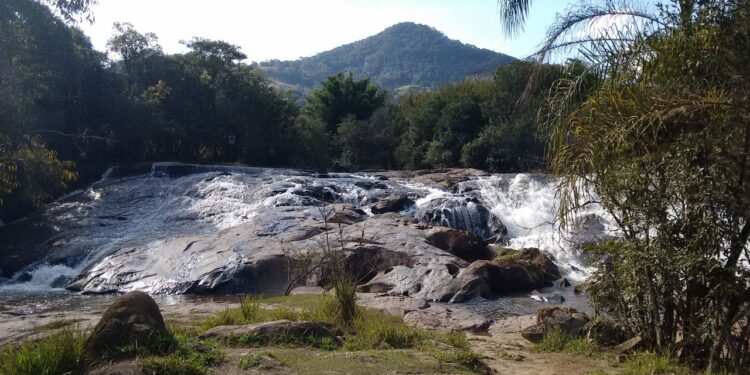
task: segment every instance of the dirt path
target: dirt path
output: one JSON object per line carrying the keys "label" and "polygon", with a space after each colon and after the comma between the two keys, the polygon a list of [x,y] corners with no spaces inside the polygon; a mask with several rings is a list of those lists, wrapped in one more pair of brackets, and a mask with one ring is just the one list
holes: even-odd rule
{"label": "dirt path", "polygon": [[520,331],[524,328],[535,323],[535,319],[533,315],[509,318],[496,322],[490,329],[490,335],[469,335],[469,341],[473,351],[483,356],[483,361],[499,375],[572,375],[596,373],[601,374],[614,374],[619,373],[610,361],[602,359],[596,359],[565,353],[553,353],[537,352],[532,350],[533,344],[520,335]]}

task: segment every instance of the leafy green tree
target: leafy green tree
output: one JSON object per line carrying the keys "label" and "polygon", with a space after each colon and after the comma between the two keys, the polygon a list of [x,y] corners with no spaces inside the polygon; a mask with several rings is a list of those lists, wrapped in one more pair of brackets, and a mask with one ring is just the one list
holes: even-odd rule
{"label": "leafy green tree", "polygon": [[129,69],[135,59],[141,58],[146,54],[161,53],[161,48],[158,42],[158,37],[153,33],[147,33],[143,34],[137,31],[131,23],[125,23],[115,22],[113,26],[115,33],[108,41],[107,45],[110,51],[119,55],[122,59],[127,69]]}
{"label": "leafy green tree", "polygon": [[393,169],[397,167],[392,145],[399,143],[404,124],[398,113],[398,108],[389,105],[376,110],[368,120],[357,121],[352,117],[347,118],[339,125],[338,132],[342,152],[338,164],[343,167],[350,170],[373,169]]}
{"label": "leafy green tree", "polygon": [[85,157],[90,150],[90,141],[98,137],[90,126],[100,118],[98,109],[90,104],[96,100],[103,100],[107,96],[99,94],[104,81],[101,66],[102,56],[91,49],[89,42],[80,31],[70,28],[53,15],[45,5],[29,0],[10,0],[0,3],[0,110],[0,139],[2,154],[0,180],[4,181],[2,191],[13,202],[5,201],[16,208],[40,204],[65,189],[75,176],[71,162],[58,161]]}
{"label": "leafy green tree", "polygon": [[56,8],[64,19],[69,22],[74,22],[80,20],[80,16],[90,21],[93,21],[93,15],[91,11],[91,6],[96,4],[98,0],[41,0],[44,2]]}
{"label": "leafy green tree", "polygon": [[335,134],[338,126],[345,118],[351,116],[356,120],[367,120],[375,110],[383,106],[386,100],[386,93],[377,86],[371,83],[369,78],[356,80],[351,72],[346,75],[342,73],[329,77],[323,82],[321,88],[313,91],[308,98],[308,102],[305,112],[318,118],[326,124],[327,129],[330,134]]}

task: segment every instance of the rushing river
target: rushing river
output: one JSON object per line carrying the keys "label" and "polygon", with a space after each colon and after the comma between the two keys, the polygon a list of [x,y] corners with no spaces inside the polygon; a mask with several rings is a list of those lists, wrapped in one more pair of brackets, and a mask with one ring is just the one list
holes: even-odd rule
{"label": "rushing river", "polygon": [[[109,277],[108,291],[144,290],[169,294],[189,292],[183,285],[200,279],[212,270],[229,270],[241,257],[239,251],[220,252],[209,249],[197,254],[172,257],[173,242],[180,238],[210,236],[261,222],[255,241],[288,231],[293,225],[284,220],[295,213],[295,207],[312,207],[321,201],[352,204],[372,216],[369,207],[377,199],[394,194],[411,197],[415,204],[405,208],[401,213],[429,224],[447,226],[476,232],[490,241],[512,248],[537,247],[551,254],[565,276],[575,283],[584,280],[591,271],[578,250],[581,243],[605,238],[613,233],[606,214],[594,205],[584,214],[575,232],[563,231],[555,222],[557,207],[556,182],[544,175],[528,174],[502,174],[474,177],[445,189],[410,178],[384,177],[374,173],[336,173],[322,175],[292,170],[213,166],[186,166],[156,163],[148,172],[132,176],[118,176],[117,170],[109,171],[98,183],[56,201],[34,216],[0,228],[0,240],[5,254],[28,252],[19,256],[14,269],[10,262],[0,266],[6,280],[0,284],[0,310],[30,308],[29,300],[40,300],[37,309],[55,308],[55,304],[86,304],[88,300],[107,302],[108,296],[84,296],[64,290],[83,277]],[[533,309],[538,303],[525,295],[477,303],[477,309],[491,316]],[[585,309],[585,300],[568,290],[561,292],[571,304]],[[175,301],[185,297],[168,297]]]}

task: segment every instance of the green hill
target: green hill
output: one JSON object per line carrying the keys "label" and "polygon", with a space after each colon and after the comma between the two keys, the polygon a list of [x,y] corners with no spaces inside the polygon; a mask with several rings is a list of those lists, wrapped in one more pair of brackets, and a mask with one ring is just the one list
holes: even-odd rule
{"label": "green hill", "polygon": [[371,77],[376,83],[391,91],[408,85],[411,91],[417,88],[435,88],[449,82],[460,81],[472,76],[491,76],[495,69],[500,66],[515,60],[513,57],[450,39],[439,31],[429,26],[412,23],[398,23],[373,36],[309,57],[293,61],[285,61],[273,60],[260,63],[260,67],[265,70],[270,78],[283,88],[295,87],[304,91],[317,85],[328,76],[341,72],[352,71],[357,77]]}

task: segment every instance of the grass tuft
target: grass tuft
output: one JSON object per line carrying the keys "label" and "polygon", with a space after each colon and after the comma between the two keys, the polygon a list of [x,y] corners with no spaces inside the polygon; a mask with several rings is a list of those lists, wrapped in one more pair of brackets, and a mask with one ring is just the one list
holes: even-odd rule
{"label": "grass tuft", "polygon": [[689,372],[679,366],[674,358],[668,355],[661,355],[653,353],[638,353],[629,357],[625,363],[622,374],[627,375],[633,375],[648,374],[652,375],[667,374],[686,374]]}
{"label": "grass tuft", "polygon": [[259,354],[251,354],[240,359],[238,366],[240,369],[245,370],[252,368],[262,368],[262,363]]}
{"label": "grass tuft", "polygon": [[544,339],[533,346],[535,350],[543,352],[564,352],[583,356],[592,357],[601,354],[601,350],[596,344],[587,338],[567,335],[558,330],[551,330],[544,338]]}
{"label": "grass tuft", "polygon": [[156,375],[204,375],[208,374],[208,368],[199,361],[193,358],[187,358],[177,355],[171,355],[163,357],[149,357],[141,360],[140,363],[143,369],[144,373]]}
{"label": "grass tuft", "polygon": [[53,333],[46,337],[35,341],[26,342],[18,346],[12,346],[0,353],[0,374],[29,375],[53,375],[69,373],[75,373],[81,366],[83,359],[83,351],[86,335],[73,329],[64,328],[60,331]]}
{"label": "grass tuft", "polygon": [[[350,301],[346,295],[341,296],[306,296],[297,301],[295,296],[245,300],[240,308],[224,310],[206,319],[199,324],[198,331],[203,331],[219,325],[235,325],[250,324],[281,319],[314,321],[332,324],[335,331],[342,333],[345,337],[343,347],[333,339],[310,336],[285,336],[279,337],[270,342],[257,335],[241,335],[230,337],[226,344],[231,346],[252,347],[272,346],[290,348],[316,348],[330,351],[340,349],[357,352],[388,349],[414,349],[430,354],[440,362],[458,365],[475,372],[486,372],[486,368],[475,354],[469,348],[469,344],[464,334],[443,334],[406,326],[400,318],[354,306],[357,312],[344,314],[355,319],[349,324],[342,317],[342,298]],[[263,304],[269,305],[277,303],[283,305],[273,309],[259,307]],[[353,307],[345,303],[347,309]]]}

